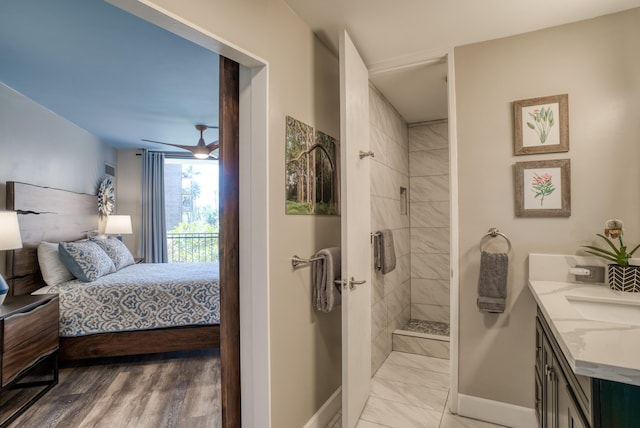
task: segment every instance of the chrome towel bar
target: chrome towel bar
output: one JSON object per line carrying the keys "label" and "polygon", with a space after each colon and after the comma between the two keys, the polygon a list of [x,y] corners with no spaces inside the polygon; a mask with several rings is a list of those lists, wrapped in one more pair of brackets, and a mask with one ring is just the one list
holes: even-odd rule
{"label": "chrome towel bar", "polygon": [[374,158],[375,156],[374,152],[372,151],[366,151],[368,152],[363,151],[359,151],[359,158],[362,159],[366,157],[369,157]]}
{"label": "chrome towel bar", "polygon": [[322,257],[314,257],[307,259],[300,258],[299,256],[295,255],[294,255],[291,260],[292,266],[294,268],[296,268],[302,265],[305,265],[310,263],[316,261],[322,260]]}

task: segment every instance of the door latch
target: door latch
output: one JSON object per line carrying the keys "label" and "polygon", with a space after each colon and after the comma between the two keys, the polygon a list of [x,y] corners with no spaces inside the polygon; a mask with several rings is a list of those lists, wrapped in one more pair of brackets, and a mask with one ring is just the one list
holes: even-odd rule
{"label": "door latch", "polygon": [[348,282],[349,284],[349,288],[352,290],[356,288],[358,286],[356,285],[361,285],[366,283],[366,280],[354,280],[356,279],[352,276],[349,280]]}

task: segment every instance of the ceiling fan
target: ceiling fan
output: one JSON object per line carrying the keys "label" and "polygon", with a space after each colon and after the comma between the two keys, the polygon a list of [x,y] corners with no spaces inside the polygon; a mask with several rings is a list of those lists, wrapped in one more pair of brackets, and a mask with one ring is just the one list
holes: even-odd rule
{"label": "ceiling fan", "polygon": [[168,145],[176,147],[187,150],[191,152],[195,158],[201,159],[205,159],[209,157],[214,157],[213,153],[219,146],[219,142],[215,141],[209,144],[205,144],[203,136],[203,132],[208,128],[219,128],[216,126],[209,126],[201,124],[198,124],[194,126],[200,133],[200,137],[197,145],[193,146],[174,144],[151,140],[146,139],[142,139],[142,141],[161,144]]}

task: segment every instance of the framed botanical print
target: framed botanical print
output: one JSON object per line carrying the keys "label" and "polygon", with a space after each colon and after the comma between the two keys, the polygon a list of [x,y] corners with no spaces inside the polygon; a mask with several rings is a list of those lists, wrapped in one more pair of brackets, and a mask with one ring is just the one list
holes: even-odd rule
{"label": "framed botanical print", "polygon": [[514,155],[521,155],[543,153],[569,152],[568,94],[564,94],[538,98],[513,101],[514,115]]}
{"label": "framed botanical print", "polygon": [[571,213],[570,168],[570,160],[566,159],[541,161],[521,162],[515,163],[515,187],[515,216],[520,217],[569,217]]}

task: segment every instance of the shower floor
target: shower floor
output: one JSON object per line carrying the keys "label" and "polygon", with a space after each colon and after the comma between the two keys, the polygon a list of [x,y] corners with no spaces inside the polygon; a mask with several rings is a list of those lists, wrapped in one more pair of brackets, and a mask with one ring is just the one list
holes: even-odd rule
{"label": "shower floor", "polygon": [[448,323],[411,319],[401,330],[418,333],[428,334],[440,336],[447,336],[448,338],[450,332]]}
{"label": "shower floor", "polygon": [[392,343],[392,350],[397,351],[418,354],[438,358],[448,359],[450,351],[450,340],[449,336],[450,330],[449,323],[411,319],[402,329],[398,329],[393,332]]}

